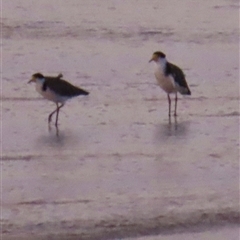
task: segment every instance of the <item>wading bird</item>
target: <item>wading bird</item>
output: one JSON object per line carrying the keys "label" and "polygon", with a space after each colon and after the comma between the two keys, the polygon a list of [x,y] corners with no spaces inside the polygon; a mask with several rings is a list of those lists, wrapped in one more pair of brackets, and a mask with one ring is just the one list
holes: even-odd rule
{"label": "wading bird", "polygon": [[175,105],[174,116],[177,116],[177,100],[178,102],[177,92],[181,93],[183,95],[191,95],[191,92],[186,81],[185,76],[181,68],[167,61],[166,56],[165,54],[159,51],[157,51],[153,53],[152,57],[149,61],[149,62],[153,61],[156,63],[157,67],[155,71],[155,76],[158,83],[161,88],[167,93],[169,106],[169,116],[171,116],[171,101],[170,94],[173,93],[175,94]]}
{"label": "wading bird", "polygon": [[48,123],[50,124],[53,115],[56,113],[55,127],[56,126],[58,125],[58,117],[60,109],[63,107],[66,101],[74,97],[81,95],[87,95],[90,93],[78,87],[73,85],[66,81],[62,79],[61,79],[64,75],[60,74],[56,77],[44,76],[40,73],[36,73],[34,74],[33,74],[31,79],[28,83],[34,82],[36,85],[36,91],[42,95],[45,98],[55,103],[56,105],[56,109],[52,112],[50,114],[48,118]]}

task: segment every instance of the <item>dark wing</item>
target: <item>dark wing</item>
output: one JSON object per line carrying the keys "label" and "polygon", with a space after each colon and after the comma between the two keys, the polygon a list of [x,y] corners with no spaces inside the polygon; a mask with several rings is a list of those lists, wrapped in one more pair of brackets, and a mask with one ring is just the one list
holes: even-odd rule
{"label": "dark wing", "polygon": [[90,93],[80,88],[75,86],[64,80],[59,78],[58,76],[57,78],[51,77],[45,77],[46,81],[45,82],[48,88],[53,91],[62,96],[71,97],[77,96],[80,95],[87,95]]}
{"label": "dark wing", "polygon": [[167,63],[166,70],[166,75],[172,75],[172,77],[173,77],[177,87],[177,89],[181,94],[186,95],[191,95],[191,93],[185,78],[185,76],[182,70],[177,66],[173,64],[169,63]]}

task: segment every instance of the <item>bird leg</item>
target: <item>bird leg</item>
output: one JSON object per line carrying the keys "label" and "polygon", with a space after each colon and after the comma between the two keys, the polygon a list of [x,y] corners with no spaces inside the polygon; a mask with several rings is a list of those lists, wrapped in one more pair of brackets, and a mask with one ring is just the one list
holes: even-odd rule
{"label": "bird leg", "polygon": [[177,93],[176,91],[175,98],[175,107],[174,116],[177,116],[177,102],[178,100]]}
{"label": "bird leg", "polygon": [[55,125],[57,128],[58,123],[58,119],[59,111],[64,105],[64,103],[62,103],[58,108],[57,106],[56,113],[56,120]]}
{"label": "bird leg", "polygon": [[168,114],[170,118],[171,114],[171,99],[169,94],[166,96],[168,96],[169,110],[169,114]]}
{"label": "bird leg", "polygon": [[57,108],[51,113],[50,114],[48,118],[48,123],[50,124],[52,117],[55,112],[57,112],[58,108],[58,103],[56,103]]}

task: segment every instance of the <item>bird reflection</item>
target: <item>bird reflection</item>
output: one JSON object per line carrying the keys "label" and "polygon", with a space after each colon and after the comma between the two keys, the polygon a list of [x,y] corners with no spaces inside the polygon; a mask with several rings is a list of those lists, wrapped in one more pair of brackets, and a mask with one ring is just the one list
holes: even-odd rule
{"label": "bird reflection", "polygon": [[[58,125],[54,125],[55,130],[55,134],[58,139],[59,137],[59,129]],[[52,132],[52,128],[50,122],[48,125],[48,129],[49,133]]]}
{"label": "bird reflection", "polygon": [[189,126],[189,122],[178,122],[177,116],[174,116],[172,119],[171,115],[168,119],[168,122],[162,123],[157,126],[156,137],[159,141],[166,141],[166,139],[174,137],[177,138],[181,138],[187,135],[188,130]]}
{"label": "bird reflection", "polygon": [[80,142],[84,140],[83,135],[79,134],[78,130],[74,129],[74,131],[65,128],[63,129],[59,126],[57,127],[53,124],[50,125],[52,126],[48,126],[47,131],[49,130],[48,134],[44,133],[46,132],[44,131],[37,137],[36,141],[36,145],[37,149],[48,149],[50,151],[61,150],[61,151],[65,149],[78,149],[78,151],[80,146]]}
{"label": "bird reflection", "polygon": [[177,120],[177,116],[174,116],[174,122],[172,122],[172,119],[170,115],[168,119],[169,128],[174,128],[174,130],[177,130],[178,123]]}
{"label": "bird reflection", "polygon": [[178,125],[177,116],[175,116],[174,115],[173,120],[171,116],[169,116],[168,121],[168,123],[161,124],[160,129],[159,127],[159,131],[158,133],[165,136],[172,136],[177,135]]}

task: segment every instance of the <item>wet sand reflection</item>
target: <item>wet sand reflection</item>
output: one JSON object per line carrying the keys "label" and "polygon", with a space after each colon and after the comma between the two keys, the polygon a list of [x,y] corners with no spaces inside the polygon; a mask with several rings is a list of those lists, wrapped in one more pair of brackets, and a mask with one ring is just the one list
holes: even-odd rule
{"label": "wet sand reflection", "polygon": [[174,139],[183,139],[188,137],[189,129],[190,125],[190,121],[179,121],[177,117],[173,117],[173,118],[170,117],[169,116],[167,124],[166,122],[158,124],[156,128],[155,137],[157,141],[165,141],[170,138],[175,137]]}

